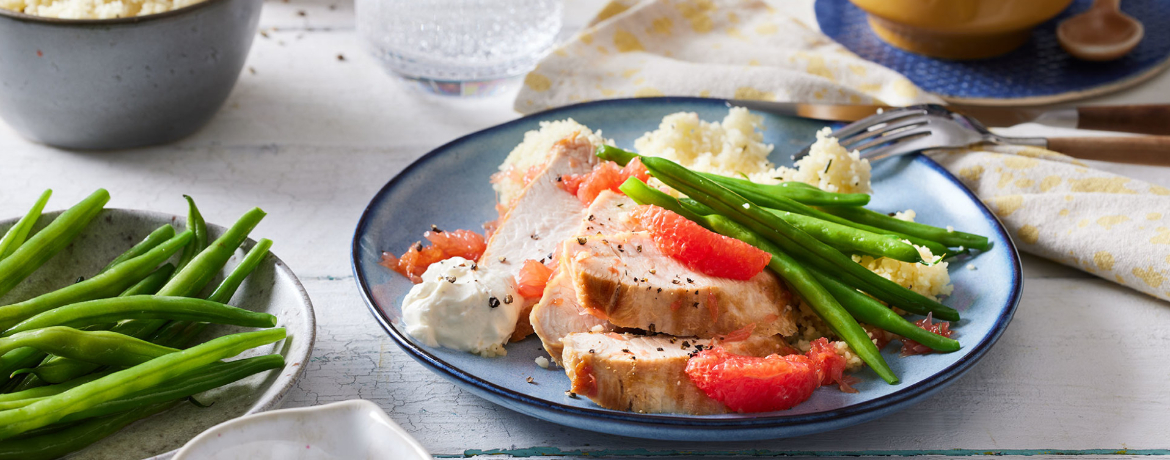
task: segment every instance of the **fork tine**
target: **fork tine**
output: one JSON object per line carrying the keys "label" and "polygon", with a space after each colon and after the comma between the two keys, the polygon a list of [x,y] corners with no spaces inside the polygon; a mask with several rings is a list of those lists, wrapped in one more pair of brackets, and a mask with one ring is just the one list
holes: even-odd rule
{"label": "fork tine", "polygon": [[924,135],[930,135],[932,130],[927,126],[923,126],[917,128],[905,130],[894,133],[874,139],[854,148],[854,150],[864,151],[872,148],[891,143],[896,144],[913,137],[918,137]]}
{"label": "fork tine", "polygon": [[878,129],[870,130],[849,138],[838,138],[841,145],[847,147],[877,136],[881,136],[895,131],[900,129],[929,123],[929,118],[925,116],[913,116],[915,117],[904,118],[900,121],[895,123],[888,123]]}
{"label": "fork tine", "polygon": [[906,107],[887,111],[856,121],[830,134],[834,137],[841,139],[852,136],[858,133],[866,131],[871,127],[883,123],[889,123],[907,117],[925,115],[926,109],[919,107]]}
{"label": "fork tine", "polygon": [[[857,121],[843,127],[831,133],[830,136],[840,139],[847,138],[868,130],[872,126],[883,123],[888,123],[911,116],[922,116],[928,112],[927,108],[923,106],[911,106],[900,108],[887,110],[882,113],[873,115]],[[810,152],[811,144],[790,157],[795,162],[807,156]]]}
{"label": "fork tine", "polygon": [[931,138],[927,137],[920,137],[906,141],[892,144],[867,151],[862,154],[861,158],[869,160],[871,163],[877,161],[887,158],[904,154],[923,151],[940,147],[927,141]]}

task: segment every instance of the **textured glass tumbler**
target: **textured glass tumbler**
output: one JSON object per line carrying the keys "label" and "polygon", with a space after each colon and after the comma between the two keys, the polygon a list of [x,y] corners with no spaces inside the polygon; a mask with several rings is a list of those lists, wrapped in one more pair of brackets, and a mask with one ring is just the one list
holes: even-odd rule
{"label": "textured glass tumbler", "polygon": [[562,24],[563,0],[356,0],[357,29],[375,56],[392,72],[437,93],[462,96],[491,94],[509,86],[507,81],[530,70],[554,45]]}

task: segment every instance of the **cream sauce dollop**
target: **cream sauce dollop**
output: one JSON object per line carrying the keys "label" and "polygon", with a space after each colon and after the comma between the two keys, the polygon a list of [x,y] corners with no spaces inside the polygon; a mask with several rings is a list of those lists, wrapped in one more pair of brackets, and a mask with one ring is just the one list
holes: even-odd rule
{"label": "cream sauce dollop", "polygon": [[422,276],[422,283],[414,285],[404,299],[402,311],[407,333],[428,346],[437,346],[470,352],[487,357],[506,355],[505,345],[515,329],[522,305],[522,298],[516,291],[516,283],[511,275],[478,268],[474,262],[460,257],[455,257],[431,264]]}

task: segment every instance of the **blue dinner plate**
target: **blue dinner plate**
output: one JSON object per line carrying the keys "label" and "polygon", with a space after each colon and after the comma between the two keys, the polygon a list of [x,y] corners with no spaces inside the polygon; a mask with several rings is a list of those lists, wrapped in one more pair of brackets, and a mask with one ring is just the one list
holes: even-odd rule
{"label": "blue dinner plate", "polygon": [[[993,243],[991,250],[950,262],[955,291],[942,302],[960,311],[963,320],[953,325],[962,348],[959,352],[899,358],[896,346],[887,347],[883,355],[903,382],[890,386],[868,369],[853,374],[862,380],[851,395],[830,387],[817,390],[809,400],[790,410],[770,413],[710,415],[644,414],[603,409],[585,398],[566,395],[570,383],[561,368],[540,369],[533,360],[546,354],[535,336],[507,346],[507,357],[485,358],[458,351],[424,346],[404,332],[400,303],[412,285],[408,280],[378,264],[383,251],[403,252],[433,223],[443,228],[479,229],[482,223],[495,219],[495,196],[488,179],[527,131],[538,129],[538,122],[571,118],[616,141],[617,145],[629,149],[640,135],[657,127],[664,115],[682,111],[695,112],[704,120],[721,120],[728,112],[725,100],[689,98],[648,98],[590,102],[538,113],[459,138],[428,153],[392,179],[372,198],[356,228],[352,249],[354,276],[374,317],[401,348],[420,363],[472,393],[518,412],[566,426],[618,435],[670,440],[707,441],[752,440],[796,436],[840,428],[877,418],[904,409],[952,383],[975,364],[999,338],[1011,320],[1020,298],[1022,280],[1018,255],[1006,231],[989,210],[954,177],[926,156],[916,155],[883,161],[874,165],[872,208],[883,212],[914,209],[920,222],[987,235]],[[762,113],[764,141],[776,145],[771,159],[778,164],[790,164],[789,156],[814,140],[816,131],[826,122]],[[535,386],[525,380],[533,376]]]}

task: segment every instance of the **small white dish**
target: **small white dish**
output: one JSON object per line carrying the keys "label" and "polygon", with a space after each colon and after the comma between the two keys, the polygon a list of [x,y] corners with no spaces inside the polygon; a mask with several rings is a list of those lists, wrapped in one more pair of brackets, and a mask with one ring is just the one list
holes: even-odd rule
{"label": "small white dish", "polygon": [[389,418],[383,410],[374,403],[363,400],[350,400],[319,406],[279,410],[250,415],[222,423],[195,437],[177,452],[173,460],[229,460],[302,459],[306,460],[363,459],[429,460],[433,457],[413,438]]}

